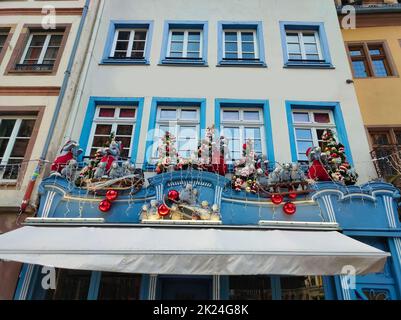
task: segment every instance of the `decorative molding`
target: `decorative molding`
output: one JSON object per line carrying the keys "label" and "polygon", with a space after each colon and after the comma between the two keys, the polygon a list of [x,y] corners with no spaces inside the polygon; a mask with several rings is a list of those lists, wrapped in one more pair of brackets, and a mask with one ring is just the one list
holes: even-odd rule
{"label": "decorative molding", "polygon": [[0,96],[59,96],[60,92],[60,87],[56,87],[36,86],[21,86],[17,87],[13,86],[0,86]]}
{"label": "decorative molding", "polygon": [[[0,11],[0,16],[44,16],[46,15],[42,13],[42,8],[1,8]],[[81,16],[83,12],[83,8],[56,8],[56,11],[57,15],[70,16]]]}

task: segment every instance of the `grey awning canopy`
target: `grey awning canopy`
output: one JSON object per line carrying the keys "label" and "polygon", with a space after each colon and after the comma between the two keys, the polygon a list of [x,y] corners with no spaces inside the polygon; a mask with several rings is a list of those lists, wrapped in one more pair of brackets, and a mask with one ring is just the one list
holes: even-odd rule
{"label": "grey awning canopy", "polygon": [[236,275],[336,275],[345,273],[344,266],[352,266],[358,274],[381,272],[389,254],[348,237],[336,231],[307,231],[201,228],[203,229],[178,228],[128,227],[124,228],[110,227],[60,227],[26,226],[0,236],[0,259],[61,268],[85,270],[149,274]]}

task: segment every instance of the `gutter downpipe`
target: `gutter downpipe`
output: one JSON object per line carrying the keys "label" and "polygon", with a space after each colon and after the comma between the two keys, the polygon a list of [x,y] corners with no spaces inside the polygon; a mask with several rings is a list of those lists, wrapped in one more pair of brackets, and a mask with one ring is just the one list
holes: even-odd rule
{"label": "gutter downpipe", "polygon": [[54,113],[47,137],[43,148],[42,153],[37,165],[31,178],[29,182],[21,205],[19,214],[17,220],[26,210],[29,204],[32,193],[35,186],[36,181],[39,176],[45,160],[56,125],[68,85],[79,44],[86,19],[88,13],[89,7],[91,0],[86,0],[83,10],[82,14],[81,19],[71,54],[65,74],[59,96],[56,105]]}

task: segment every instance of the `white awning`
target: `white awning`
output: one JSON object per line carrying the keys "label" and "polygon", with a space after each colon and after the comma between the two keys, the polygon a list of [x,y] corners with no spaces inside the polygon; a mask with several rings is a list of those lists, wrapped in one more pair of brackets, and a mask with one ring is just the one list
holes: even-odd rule
{"label": "white awning", "polygon": [[100,271],[153,274],[228,275],[333,275],[345,273],[344,266],[353,266],[358,274],[381,272],[389,254],[348,237],[336,231],[311,231],[236,229],[121,227],[46,227],[26,226],[0,236],[0,259],[61,268]]}

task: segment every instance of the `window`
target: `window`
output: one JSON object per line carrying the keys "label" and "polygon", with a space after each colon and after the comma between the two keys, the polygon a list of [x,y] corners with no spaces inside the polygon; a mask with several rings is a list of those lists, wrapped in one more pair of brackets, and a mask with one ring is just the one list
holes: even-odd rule
{"label": "window", "polygon": [[318,146],[322,147],[322,140],[321,138],[325,129],[330,128],[335,132],[335,124],[333,115],[331,111],[323,110],[294,110],[292,113],[292,119],[294,126],[294,130],[296,143],[297,157],[298,161],[309,161],[306,155],[306,151],[311,147]]}
{"label": "window", "polygon": [[[167,106],[160,105],[157,111],[157,115],[155,137],[155,141],[159,142],[166,132],[169,132],[176,137],[176,146],[179,156],[183,158],[190,158],[197,150],[199,136],[200,116],[200,112],[198,107],[193,107],[187,106],[183,107]],[[158,143],[155,143],[153,152],[154,158],[158,158],[158,150],[157,152]]]}
{"label": "window", "polygon": [[389,58],[389,54],[383,43],[361,43],[359,44],[348,44],[348,51],[352,66],[355,78],[382,77],[386,77],[395,75],[395,69],[391,64]]}
{"label": "window", "polygon": [[288,53],[288,57],[289,61],[323,61],[318,33],[317,31],[288,31],[286,34],[287,47]]}
{"label": "window", "polygon": [[64,35],[63,30],[58,32],[31,32],[22,55],[19,61],[15,66],[15,70],[28,71],[52,71],[59,56],[59,53]]}
{"label": "window", "polygon": [[272,286],[270,277],[264,276],[229,276],[229,300],[272,300]]}
{"label": "window", "polygon": [[239,160],[242,156],[242,147],[250,138],[254,145],[254,149],[257,154],[266,154],[265,145],[263,113],[263,111],[259,108],[247,108],[223,107],[221,110],[221,122],[222,134],[228,141],[228,146],[231,161]]}
{"label": "window", "polygon": [[119,29],[115,33],[115,37],[112,49],[110,54],[110,58],[123,59],[145,59],[145,50],[147,35],[147,29],[135,29],[131,30]]}
{"label": "window", "polygon": [[219,66],[251,65],[258,66],[265,66],[264,49],[262,27],[262,23],[260,22],[251,23],[219,22]]}
{"label": "window", "polygon": [[101,63],[104,64],[150,64],[150,53],[153,30],[153,21],[111,21],[109,29],[106,43]]}
{"label": "window", "polygon": [[165,23],[161,58],[160,65],[190,65],[207,66],[207,49],[208,23],[204,21],[188,21],[184,22],[176,21],[167,21]]}
{"label": "window", "polygon": [[35,124],[36,117],[32,116],[17,117],[13,116],[4,116],[0,115],[0,181],[12,182],[17,180],[21,165],[25,157]]}
{"label": "window", "polygon": [[325,296],[322,277],[318,276],[302,276],[300,277],[280,277],[281,287],[281,300],[324,300]]}
{"label": "window", "polygon": [[139,300],[140,285],[141,279],[140,275],[129,274],[113,273],[102,272],[99,287],[98,295],[97,300]]}
{"label": "window", "polygon": [[0,54],[4,48],[6,44],[7,39],[10,31],[10,28],[0,28]]}
{"label": "window", "polygon": [[285,67],[301,67],[324,68],[332,68],[330,52],[329,53],[328,43],[323,23],[309,23],[287,22],[280,22]]}
{"label": "window", "polygon": [[122,141],[122,151],[120,155],[124,160],[131,157],[132,146],[137,116],[137,110],[135,107],[123,106],[98,105],[96,109],[89,141],[88,148],[86,154],[94,155],[97,149],[103,147],[107,142],[111,134],[114,133],[117,141]]}

